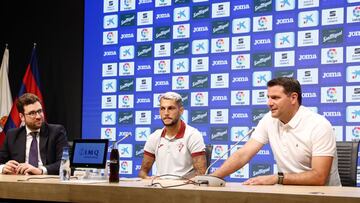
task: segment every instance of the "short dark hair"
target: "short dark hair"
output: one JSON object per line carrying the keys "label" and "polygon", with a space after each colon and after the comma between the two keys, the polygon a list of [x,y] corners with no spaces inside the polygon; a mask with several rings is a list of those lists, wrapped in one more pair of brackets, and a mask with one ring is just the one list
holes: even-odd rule
{"label": "short dark hair", "polygon": [[302,95],[301,86],[298,80],[295,79],[290,77],[277,77],[279,78],[275,78],[269,81],[268,80],[267,87],[280,86],[282,86],[284,89],[284,93],[288,95],[289,95],[294,92],[298,94],[298,102],[300,106],[302,103]]}
{"label": "short dark hair", "polygon": [[18,112],[24,114],[24,106],[36,103],[37,102],[41,103],[39,98],[34,94],[30,93],[26,93],[24,94],[18,98],[17,103],[16,101],[16,106],[18,110]]}

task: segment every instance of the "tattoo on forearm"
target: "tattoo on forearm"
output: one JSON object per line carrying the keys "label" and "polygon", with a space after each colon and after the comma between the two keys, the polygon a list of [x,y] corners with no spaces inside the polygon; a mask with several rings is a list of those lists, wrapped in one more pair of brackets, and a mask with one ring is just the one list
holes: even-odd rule
{"label": "tattoo on forearm", "polygon": [[205,155],[201,155],[201,156],[194,157],[193,160],[193,165],[196,171],[196,175],[201,175],[205,173],[206,169],[206,160]]}

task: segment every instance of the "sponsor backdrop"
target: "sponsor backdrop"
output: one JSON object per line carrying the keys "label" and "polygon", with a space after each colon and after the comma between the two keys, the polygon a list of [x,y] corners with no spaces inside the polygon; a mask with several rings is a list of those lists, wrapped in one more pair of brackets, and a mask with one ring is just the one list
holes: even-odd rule
{"label": "sponsor backdrop", "polygon": [[[214,145],[212,160],[217,159],[237,141],[242,138],[249,129],[255,126],[268,110],[266,105],[267,99],[266,83],[273,77],[286,76],[297,78],[303,86],[303,103],[328,119],[333,125],[337,140],[341,141],[359,139],[360,131],[360,0],[243,0],[239,1],[201,0],[112,0],[92,1],[85,1],[85,41],[84,45],[83,138],[104,138],[115,141],[128,134],[132,135],[119,144],[121,177],[137,177],[143,154],[143,147],[150,133],[163,126],[158,111],[160,95],[167,91],[176,91],[183,96],[186,110],[183,116],[184,121],[199,129],[203,135],[205,142]],[[270,147],[266,145],[250,163],[240,170],[227,177],[227,181],[243,181],[250,177],[275,173],[277,169]],[[209,170],[214,171],[234,150],[232,150]]]}

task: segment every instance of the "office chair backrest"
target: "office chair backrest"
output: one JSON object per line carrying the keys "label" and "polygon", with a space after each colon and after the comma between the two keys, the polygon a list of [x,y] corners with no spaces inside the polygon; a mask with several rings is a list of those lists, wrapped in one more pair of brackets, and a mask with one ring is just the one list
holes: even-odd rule
{"label": "office chair backrest", "polygon": [[337,142],[336,144],[337,148],[338,160],[338,168],[341,181],[342,185],[345,186],[356,186],[357,174],[357,167],[358,153],[359,141],[351,141],[347,142]]}
{"label": "office chair backrest", "polygon": [[208,146],[207,144],[205,149],[206,155],[206,159],[207,163],[206,167],[208,168],[211,163],[211,158],[213,147],[213,146],[209,144]]}

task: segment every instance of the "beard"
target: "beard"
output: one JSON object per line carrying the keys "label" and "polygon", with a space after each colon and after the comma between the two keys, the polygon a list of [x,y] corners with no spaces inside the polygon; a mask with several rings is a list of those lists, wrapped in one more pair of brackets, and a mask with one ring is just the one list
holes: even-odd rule
{"label": "beard", "polygon": [[28,128],[32,130],[36,130],[40,129],[44,121],[43,119],[39,119],[41,120],[32,121],[34,122],[26,121],[25,122],[26,126],[28,126]]}
{"label": "beard", "polygon": [[164,125],[164,126],[169,127],[174,126],[178,123],[179,119],[180,118],[175,118],[177,119],[171,119],[173,120],[169,123],[165,123],[164,120],[163,118],[162,121]]}

